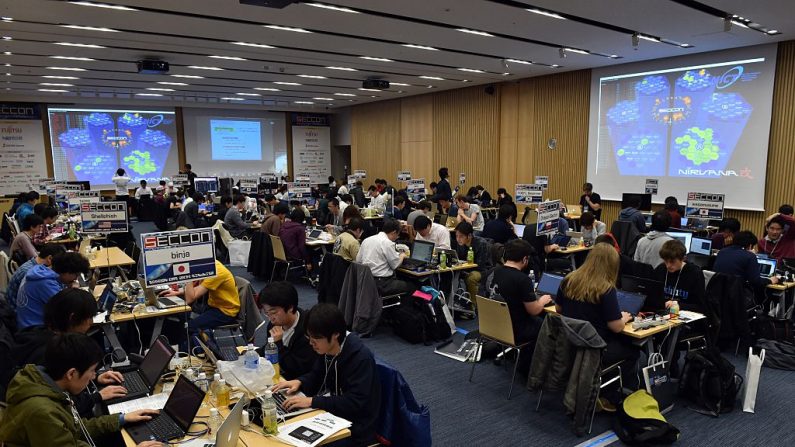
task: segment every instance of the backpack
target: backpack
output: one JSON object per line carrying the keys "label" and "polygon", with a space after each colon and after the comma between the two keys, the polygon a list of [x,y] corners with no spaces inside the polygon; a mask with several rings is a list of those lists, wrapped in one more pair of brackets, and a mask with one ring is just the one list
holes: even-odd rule
{"label": "backpack", "polygon": [[394,321],[393,328],[396,334],[412,344],[421,343],[428,345],[433,341],[445,340],[451,337],[452,333],[443,312],[441,300],[437,299],[427,301],[413,297],[402,300],[401,305],[395,310],[393,317]]}
{"label": "backpack", "polygon": [[637,445],[641,446],[674,443],[679,437],[680,431],[675,427],[667,422],[660,412],[657,401],[645,390],[638,390],[625,398],[621,405],[617,409],[616,416],[614,420],[614,430],[618,437],[627,445]]}
{"label": "backpack", "polygon": [[742,386],[743,381],[742,377],[735,373],[735,366],[722,356],[717,348],[712,347],[697,351],[692,351],[687,354],[679,385],[679,394],[697,405],[695,411],[716,417],[721,413],[731,412],[734,408],[736,397]]}

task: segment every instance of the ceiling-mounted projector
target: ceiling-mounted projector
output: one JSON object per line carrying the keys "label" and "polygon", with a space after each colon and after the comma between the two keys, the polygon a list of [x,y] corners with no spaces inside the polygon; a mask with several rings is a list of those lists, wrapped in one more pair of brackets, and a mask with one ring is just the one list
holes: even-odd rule
{"label": "ceiling-mounted projector", "polygon": [[143,74],[166,74],[169,70],[169,63],[165,61],[155,60],[138,60],[137,63],[138,73]]}
{"label": "ceiling-mounted projector", "polygon": [[299,2],[296,0],[240,0],[240,3],[243,4],[257,6],[282,9],[291,4]]}
{"label": "ceiling-mounted projector", "polygon": [[389,81],[383,80],[372,79],[368,79],[363,81],[362,88],[368,89],[385,90],[389,89],[390,85]]}

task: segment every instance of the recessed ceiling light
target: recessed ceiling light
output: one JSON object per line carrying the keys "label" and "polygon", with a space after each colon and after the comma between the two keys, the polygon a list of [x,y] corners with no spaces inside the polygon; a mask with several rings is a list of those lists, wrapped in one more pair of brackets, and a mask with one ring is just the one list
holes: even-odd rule
{"label": "recessed ceiling light", "polygon": [[359,14],[359,12],[349,8],[332,5],[325,4],[319,3],[304,3],[309,6],[320,8],[342,12],[350,13]]}
{"label": "recessed ceiling light", "polygon": [[335,70],[344,71],[349,71],[353,72],[354,71],[358,71],[357,69],[346,67],[332,66],[328,66],[324,68]]}
{"label": "recessed ceiling light", "polygon": [[378,92],[382,91],[378,89],[362,88],[358,88],[358,90],[363,91]]}
{"label": "recessed ceiling light", "polygon": [[3,54],[6,55],[12,55],[12,52],[8,51],[4,51]]}
{"label": "recessed ceiling light", "polygon": [[163,85],[182,86],[187,86],[190,84],[179,82],[172,82],[160,81],[162,82],[157,82],[157,84]]}
{"label": "recessed ceiling light", "polygon": [[198,79],[204,79],[204,77],[203,76],[191,75],[175,74],[170,75],[170,76],[179,78]]}
{"label": "recessed ceiling light", "polygon": [[264,44],[253,43],[243,42],[232,42],[232,44],[242,46],[270,49],[276,48],[276,47]]}
{"label": "recessed ceiling light", "polygon": [[441,81],[445,80],[444,78],[432,76],[419,76],[419,78],[424,79],[433,80],[437,80]]}
{"label": "recessed ceiling light", "polygon": [[254,90],[263,91],[268,91],[277,92],[282,90],[275,88],[264,87],[260,87],[256,88],[255,86]]}
{"label": "recessed ceiling light", "polygon": [[549,67],[553,68],[557,68],[561,66],[557,64],[553,64]]}
{"label": "recessed ceiling light", "polygon": [[314,104],[314,102],[310,101],[294,101],[295,104]]}
{"label": "recessed ceiling light", "polygon": [[78,25],[60,25],[60,27],[82,30],[92,31],[109,32],[121,32],[117,30],[104,27],[98,27]]}
{"label": "recessed ceiling light", "polygon": [[68,90],[60,89],[38,89],[38,91],[45,92],[68,92]]}
{"label": "recessed ceiling light", "polygon": [[314,75],[309,75],[299,74],[298,77],[314,79],[326,79],[328,78],[324,76]]}
{"label": "recessed ceiling light", "polygon": [[219,99],[223,100],[234,101],[244,101],[245,99],[246,98],[230,97],[222,97]]}
{"label": "recessed ceiling light", "polygon": [[572,48],[570,48],[566,47],[565,49],[564,47],[564,51],[569,52],[580,54],[584,54],[586,55],[590,53],[588,51]]}
{"label": "recessed ceiling light", "polygon": [[146,88],[146,90],[151,91],[158,91],[169,92],[173,92],[176,90],[169,88]]}
{"label": "recessed ceiling light", "polygon": [[292,27],[283,26],[277,25],[264,25],[264,27],[277,30],[288,31],[302,33],[311,33],[313,32],[302,28]]}
{"label": "recessed ceiling light", "polygon": [[84,61],[95,61],[95,59],[84,57],[63,56],[49,56],[50,58],[57,59],[67,60]]}
{"label": "recessed ceiling light", "polygon": [[280,85],[299,86],[303,84],[293,82],[279,81],[275,81],[272,83]]}
{"label": "recessed ceiling light", "polygon": [[683,43],[679,45],[681,46],[679,47],[685,48],[689,48],[693,46],[691,44]]}
{"label": "recessed ceiling light", "polygon": [[77,5],[84,6],[88,6],[101,8],[118,10],[127,11],[137,11],[137,9],[125,6],[100,3],[96,3],[87,1],[71,1],[70,3]]}
{"label": "recessed ceiling light", "polygon": [[251,93],[239,92],[241,93],[236,93],[236,95],[245,96],[250,96],[255,97],[262,96],[259,94],[255,93]]}
{"label": "recessed ceiling light", "polygon": [[12,40],[14,39],[10,36],[2,36],[2,40]]}
{"label": "recessed ceiling light", "polygon": [[73,84],[61,83],[41,83],[39,84],[43,86],[62,87],[71,87],[75,86]]}
{"label": "recessed ceiling light", "polygon": [[539,9],[526,9],[526,11],[536,14],[563,20],[566,20],[566,18],[556,13]]}
{"label": "recessed ceiling light", "polygon": [[86,69],[73,67],[59,67],[51,66],[45,68],[53,70],[72,71],[87,71]]}
{"label": "recessed ceiling light", "polygon": [[411,86],[411,84],[404,83],[400,83],[390,82],[390,85],[397,86],[403,86],[408,87],[406,86]]}
{"label": "recessed ceiling light", "polygon": [[200,70],[219,71],[223,71],[224,69],[219,67],[207,66],[196,66],[193,65],[185,67],[188,68]]}
{"label": "recessed ceiling light", "polygon": [[46,76],[42,76],[42,78],[51,79],[74,80],[78,80],[79,79],[78,77],[68,76],[44,75]]}
{"label": "recessed ceiling light", "polygon": [[72,43],[70,42],[56,42],[53,44],[64,46],[68,46],[86,48],[99,48],[97,49],[105,48],[107,48],[103,46],[94,44]]}
{"label": "recessed ceiling light", "polygon": [[644,34],[638,34],[638,38],[649,41],[654,42],[659,42],[659,39],[655,37],[643,35]]}
{"label": "recessed ceiling light", "polygon": [[619,56],[614,54],[612,55],[609,56],[609,57],[614,59],[619,58]]}
{"label": "recessed ceiling light", "polygon": [[460,28],[456,30],[464,33],[471,34],[488,37],[494,37],[494,35],[484,31],[475,30],[463,28]]}
{"label": "recessed ceiling light", "polygon": [[364,56],[360,56],[361,59],[376,61],[385,62],[393,62],[393,60],[385,58],[376,57]]}
{"label": "recessed ceiling light", "polygon": [[527,65],[531,65],[534,63],[530,61],[529,61],[514,59],[506,59],[506,62],[514,63],[519,64]]}
{"label": "recessed ceiling light", "polygon": [[136,96],[155,97],[160,97],[164,96],[162,94],[152,93],[136,93]]}
{"label": "recessed ceiling light", "polygon": [[767,34],[771,35],[776,34],[780,33],[779,32],[778,30],[772,29],[774,30],[769,30],[768,29]]}
{"label": "recessed ceiling light", "polygon": [[465,72],[478,73],[484,73],[484,71],[476,69],[464,68],[458,68],[457,70]]}
{"label": "recessed ceiling light", "polygon": [[402,46],[409,48],[426,50],[433,51],[438,51],[438,49],[433,47],[421,45],[411,44],[402,44]]}
{"label": "recessed ceiling light", "polygon": [[12,22],[14,19],[10,17],[0,17],[0,21],[1,20],[4,22]]}
{"label": "recessed ceiling light", "polygon": [[320,97],[315,97],[311,99],[317,100],[328,101],[332,101],[336,99],[332,98]]}
{"label": "recessed ceiling light", "polygon": [[229,56],[223,56],[211,55],[213,56],[208,56],[209,58],[220,59],[228,60],[241,61],[246,61],[247,59],[239,57]]}
{"label": "recessed ceiling light", "polygon": [[333,94],[337,96],[352,97],[357,96],[356,94],[346,93],[335,93]]}

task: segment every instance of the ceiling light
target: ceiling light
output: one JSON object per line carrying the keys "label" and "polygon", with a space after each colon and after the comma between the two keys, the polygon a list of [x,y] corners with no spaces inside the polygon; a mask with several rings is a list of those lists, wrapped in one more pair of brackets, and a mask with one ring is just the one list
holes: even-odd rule
{"label": "ceiling light", "polygon": [[363,91],[378,92],[382,91],[378,89],[362,88],[358,88],[358,90]]}
{"label": "ceiling light", "polygon": [[587,51],[573,48],[569,48],[567,47],[563,49],[565,50],[563,51],[571,52],[579,54],[584,54],[586,55],[590,53]]}
{"label": "ceiling light", "polygon": [[82,30],[92,31],[109,32],[120,32],[120,31],[104,27],[83,26],[81,25],[60,25],[60,27]]}
{"label": "ceiling light", "polygon": [[146,88],[146,90],[151,91],[158,91],[169,92],[173,92],[176,90],[169,88]]}
{"label": "ceiling light", "polygon": [[38,89],[38,91],[45,92],[68,92],[68,90],[60,89]]}
{"label": "ceiling light", "polygon": [[267,28],[278,30],[295,32],[302,33],[311,33],[313,32],[302,28],[292,27],[283,26],[277,25],[263,25]]}
{"label": "ceiling light", "polygon": [[232,44],[236,45],[252,47],[270,49],[277,48],[272,46],[264,44],[251,43],[245,42],[232,42]]}
{"label": "ceiling light", "polygon": [[441,81],[445,80],[444,78],[432,76],[420,76],[418,77],[422,79],[433,80],[437,80]]}
{"label": "ceiling light", "polygon": [[390,82],[390,85],[395,86],[403,86],[407,87],[412,85],[411,84],[403,83],[398,83]]}
{"label": "ceiling light", "polygon": [[90,44],[77,43],[65,42],[56,42],[53,44],[64,46],[69,46],[85,48],[107,48],[105,47],[100,45]]}
{"label": "ceiling light", "polygon": [[614,54],[613,55],[609,55],[609,57],[615,59],[619,58],[619,56]]}
{"label": "ceiling light", "polygon": [[409,48],[426,50],[433,51],[438,51],[438,49],[433,47],[421,45],[411,44],[402,44],[402,46]]}
{"label": "ceiling light", "polygon": [[691,44],[683,43],[679,45],[681,46],[679,47],[686,48],[691,48],[692,46]]}
{"label": "ceiling light", "polygon": [[514,63],[519,64],[527,65],[531,65],[534,63],[530,61],[519,60],[515,59],[506,59],[506,62]]}
{"label": "ceiling light", "polygon": [[180,78],[197,79],[204,79],[204,77],[203,76],[191,75],[173,74],[169,76]]}
{"label": "ceiling light", "polygon": [[332,66],[328,66],[324,68],[335,70],[346,71],[358,71],[357,69],[346,67]]}
{"label": "ceiling light", "polygon": [[748,29],[749,27],[744,23],[740,21],[736,20],[731,20],[731,23],[740,27]]}
{"label": "ceiling light", "polygon": [[53,70],[74,71],[87,71],[86,69],[73,67],[59,67],[51,66],[45,68]]}
{"label": "ceiling light", "polygon": [[552,68],[558,68],[561,66],[557,64],[553,64],[549,66]]}
{"label": "ceiling light", "polygon": [[63,87],[71,87],[75,86],[73,84],[61,83],[40,83],[40,85],[44,86]]}
{"label": "ceiling light", "polygon": [[1,20],[4,22],[12,22],[14,19],[10,17],[0,17],[0,21]]}
{"label": "ceiling light", "polygon": [[95,59],[83,57],[63,56],[49,56],[50,58],[57,59],[67,60],[84,61],[95,61]]}
{"label": "ceiling light", "polygon": [[200,70],[220,71],[222,71],[225,69],[219,67],[207,66],[194,66],[193,65],[185,67],[188,68]]}
{"label": "ceiling light", "polygon": [[9,36],[2,36],[2,40],[13,40],[13,38]]}
{"label": "ceiling light", "polygon": [[772,29],[774,30],[769,30],[768,29],[767,34],[771,35],[778,34],[779,32],[778,30]]}
{"label": "ceiling light", "polygon": [[162,94],[152,93],[136,93],[136,96],[153,97],[160,97],[164,96]]}
{"label": "ceiling light", "polygon": [[393,60],[385,58],[376,57],[364,56],[360,56],[361,59],[376,61],[385,62],[394,62]]}
{"label": "ceiling light", "polygon": [[275,81],[272,83],[280,85],[299,86],[303,84],[293,82],[279,81]]}
{"label": "ceiling light", "polygon": [[314,104],[314,102],[310,101],[294,101],[295,104]]}
{"label": "ceiling light", "polygon": [[658,38],[651,36],[647,36],[642,34],[638,34],[638,38],[649,41],[654,42],[659,42],[659,38]]}
{"label": "ceiling light", "polygon": [[336,99],[332,98],[320,97],[315,97],[311,99],[317,100],[328,101],[332,101]]}
{"label": "ceiling light", "polygon": [[307,6],[310,6],[320,8],[342,12],[350,13],[359,14],[359,12],[349,8],[332,5],[325,4],[319,3],[306,3]]}
{"label": "ceiling light", "polygon": [[182,86],[187,86],[190,84],[179,82],[172,82],[160,81],[162,82],[157,82],[157,84],[163,85]]}
{"label": "ceiling light", "polygon": [[566,20],[565,17],[559,15],[559,14],[539,9],[526,9],[526,11],[536,14],[563,20]]}
{"label": "ceiling light", "polygon": [[241,61],[246,61],[247,59],[239,57],[229,56],[220,56],[214,55],[212,56],[208,56],[209,58],[220,59],[228,60]]}
{"label": "ceiling light", "polygon": [[463,28],[459,28],[456,30],[464,33],[471,34],[488,37],[494,37],[494,35],[484,31],[474,30]]}
{"label": "ceiling light", "polygon": [[46,75],[41,78],[52,79],[72,80],[76,80],[80,79],[78,77],[68,76],[67,76]]}
{"label": "ceiling light", "polygon": [[298,76],[298,77],[314,79],[326,79],[328,78],[324,76],[314,75],[307,75],[301,74],[296,76]]}
{"label": "ceiling light", "polygon": [[70,3],[77,5],[84,6],[88,6],[109,9],[128,11],[137,11],[137,9],[119,5],[114,5],[101,3],[97,3],[86,1],[71,1]]}
{"label": "ceiling light", "polygon": [[255,93],[246,93],[242,92],[240,93],[236,93],[236,95],[244,96],[248,96],[257,97],[262,95]]}
{"label": "ceiling light", "polygon": [[282,90],[275,88],[264,87],[260,87],[258,88],[254,88],[254,90],[263,91],[268,91],[277,92]]}
{"label": "ceiling light", "polygon": [[357,95],[349,93],[335,93],[333,94],[337,96],[352,97],[357,96]]}
{"label": "ceiling light", "polygon": [[230,97],[222,97],[219,99],[223,100],[234,101],[244,101],[245,99],[246,98]]}
{"label": "ceiling light", "polygon": [[464,68],[458,68],[457,70],[465,72],[478,73],[484,73],[484,71],[476,69]]}
{"label": "ceiling light", "polygon": [[6,55],[12,55],[12,52],[8,51],[4,51],[3,54]]}

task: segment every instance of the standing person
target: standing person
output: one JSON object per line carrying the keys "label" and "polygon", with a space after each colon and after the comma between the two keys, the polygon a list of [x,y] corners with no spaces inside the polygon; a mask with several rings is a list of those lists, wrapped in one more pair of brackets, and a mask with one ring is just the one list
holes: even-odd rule
{"label": "standing person", "polygon": [[791,258],[795,257],[795,220],[790,216],[781,213],[777,213],[768,217],[766,221],[766,235],[758,241],[759,253],[766,254],[771,258],[775,258],[779,263],[785,258]]}
{"label": "standing person", "polygon": [[20,226],[23,223],[25,218],[29,215],[34,214],[35,203],[40,199],[40,195],[37,191],[31,191],[26,193],[23,201],[16,210],[14,215]]}
{"label": "standing person", "polygon": [[734,236],[741,230],[741,223],[735,218],[724,218],[719,224],[717,232],[711,236],[712,246],[712,250],[720,250],[727,246],[732,245]]}
{"label": "standing person", "polygon": [[436,184],[435,197],[437,201],[441,198],[449,198],[453,197],[451,186],[448,180],[449,174],[447,167],[441,167],[438,172],[440,179],[438,183]]}
{"label": "standing person", "polygon": [[779,278],[773,275],[768,279],[760,276],[760,270],[757,258],[753,250],[757,245],[758,240],[752,232],[748,231],[740,231],[733,237],[732,244],[721,249],[715,259],[713,270],[717,273],[723,273],[739,277],[753,286],[758,287],[764,287],[770,284],[779,284]]}
{"label": "standing person", "polygon": [[462,272],[467,290],[472,300],[472,304],[476,311],[476,303],[473,299],[477,294],[480,281],[482,277],[482,272],[492,269],[492,258],[489,244],[482,238],[474,235],[474,230],[471,224],[467,222],[461,222],[455,228],[455,234],[457,245],[456,250],[459,260],[467,260],[469,250],[472,249],[474,256],[474,261],[477,266],[476,270],[469,270]]}
{"label": "standing person", "polygon": [[645,217],[639,209],[641,202],[641,197],[634,195],[628,198],[626,205],[628,205],[620,211],[618,219],[620,221],[627,221],[632,223],[640,233],[647,233]]}
{"label": "standing person", "polygon": [[123,201],[129,203],[129,184],[131,179],[123,168],[118,168],[116,174],[112,179],[112,181],[115,185],[115,192],[117,201]]}
{"label": "standing person", "polygon": [[21,264],[37,256],[37,251],[33,242],[34,235],[38,233],[44,225],[44,220],[38,215],[34,214],[30,214],[25,217],[24,222],[21,222],[22,230],[12,241],[10,248],[11,259],[16,261]]}
{"label": "standing person", "polygon": [[153,192],[151,188],[147,186],[147,181],[145,180],[141,180],[140,185],[136,190],[134,195],[136,199],[140,200],[141,196],[143,195],[147,195],[151,198],[153,194]]}
{"label": "standing person", "polygon": [[656,267],[664,262],[660,256],[659,253],[664,243],[673,239],[665,231],[670,227],[671,219],[670,214],[664,210],[659,210],[652,217],[651,231],[645,236],[638,240],[636,250],[633,257],[634,261],[644,263]]}
{"label": "standing person", "polygon": [[490,220],[484,225],[484,229],[481,236],[492,240],[496,243],[500,243],[504,244],[513,239],[518,238],[511,218],[514,209],[508,205],[503,205],[498,210],[498,214],[497,219]]}
{"label": "standing person", "polygon": [[483,216],[478,205],[472,204],[467,200],[466,196],[462,194],[458,194],[455,199],[458,209],[457,218],[458,222],[466,222],[472,225],[475,231],[480,232],[483,230],[484,224]]}
{"label": "standing person", "polygon": [[510,205],[513,209],[512,218],[511,216],[512,221],[517,221],[518,211],[516,204],[513,201],[512,197],[505,188],[498,188],[497,193],[498,198],[496,204],[498,208],[504,205]]}
{"label": "standing person", "polygon": [[399,236],[401,227],[398,221],[390,218],[385,218],[381,231],[377,234],[362,241],[360,249],[357,255],[356,262],[369,267],[374,277],[379,293],[383,296],[408,293],[413,292],[417,288],[410,283],[396,278],[395,271],[403,261],[407,254],[397,252],[395,242]]}
{"label": "standing person", "polygon": [[670,214],[671,218],[671,228],[682,228],[682,223],[681,221],[682,217],[679,211],[679,206],[677,198],[673,196],[670,196],[665,199],[665,210]]}
{"label": "standing person", "polygon": [[451,249],[450,238],[450,232],[445,226],[432,222],[427,216],[421,215],[414,220],[413,228],[416,232],[416,240],[433,242],[436,249]]}
{"label": "standing person", "polygon": [[581,230],[583,234],[583,240],[593,242],[599,236],[607,232],[606,224],[600,221],[596,220],[595,216],[590,212],[585,212],[580,217]]}
{"label": "standing person", "polygon": [[182,172],[181,173],[186,175],[188,176],[189,186],[189,191],[192,192],[195,190],[195,180],[197,176],[197,174],[196,173],[192,171],[192,165],[188,163],[186,163]]}
{"label": "standing person", "polygon": [[593,192],[593,185],[590,183],[584,183],[582,189],[583,193],[581,196],[579,204],[580,204],[582,213],[591,212],[597,220],[600,220],[602,211],[601,204],[601,196],[597,193]]}

